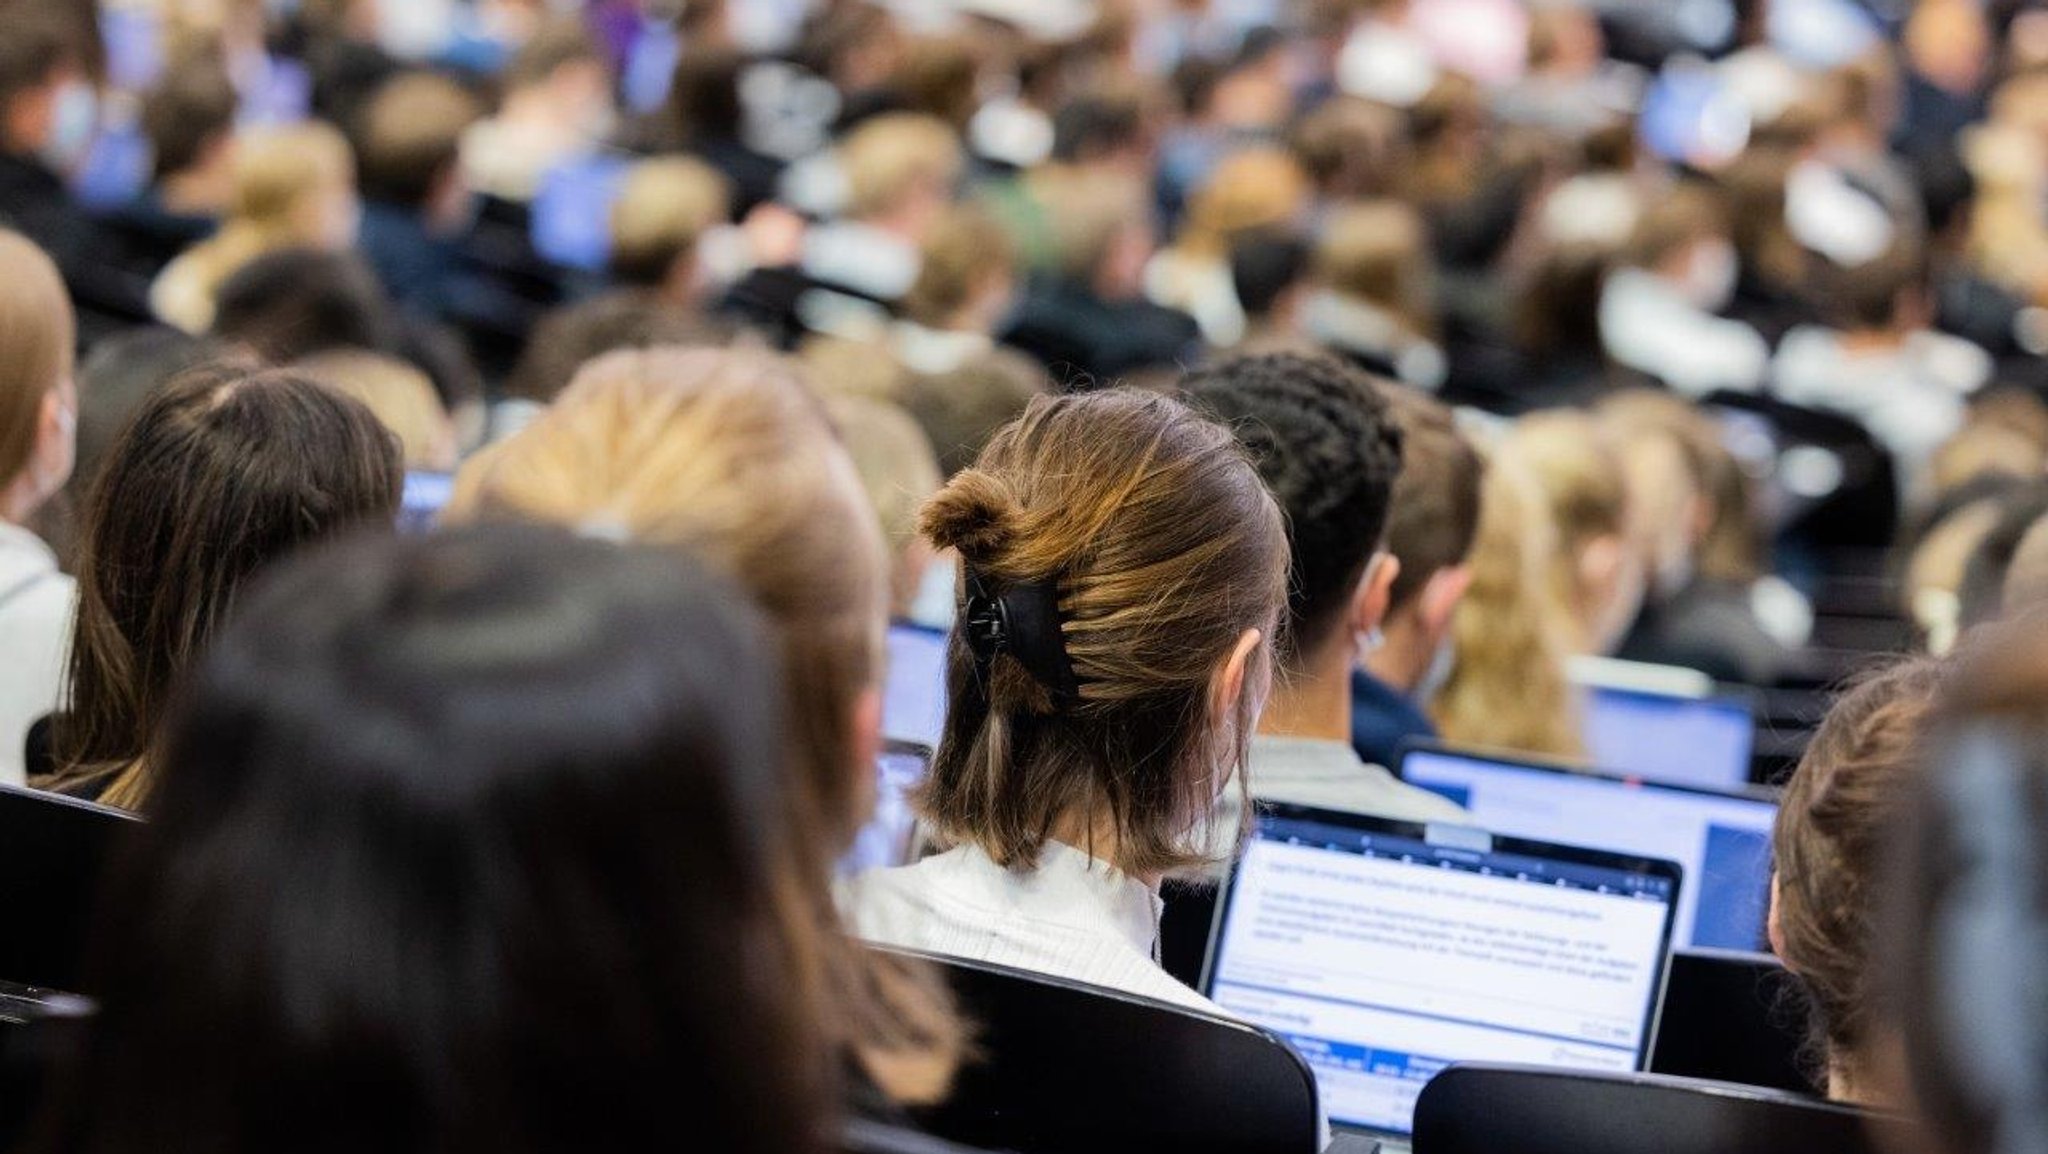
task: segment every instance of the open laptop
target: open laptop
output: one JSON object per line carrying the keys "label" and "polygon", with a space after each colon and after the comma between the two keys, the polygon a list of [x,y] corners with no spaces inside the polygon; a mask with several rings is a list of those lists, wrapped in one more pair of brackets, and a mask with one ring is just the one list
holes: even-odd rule
{"label": "open laptop", "polygon": [[1521,1062],[1624,1073],[1646,1067],[1683,871],[1676,863],[1494,836],[1468,828],[1422,825],[1289,805],[1275,805],[1262,817],[1219,902],[1202,989],[1227,1011],[1286,1037],[1312,1067],[1331,1127],[1405,1142],[1417,1097],[1433,1074],[1458,1061]]}
{"label": "open laptop", "polygon": [[847,877],[873,869],[910,864],[916,849],[916,820],[909,801],[909,792],[921,782],[930,768],[932,753],[929,746],[890,740],[877,758],[877,804],[872,818],[857,835],[852,846],[839,864],[839,872]]}
{"label": "open laptop", "polygon": [[1470,811],[1477,825],[1511,836],[1535,838],[1678,861],[1691,879],[1678,905],[1675,939],[1680,946],[1748,950],[1765,948],[1771,861],[1771,837],[1777,809],[1776,793],[1760,788],[1719,791],[1653,783],[1629,776],[1589,772],[1533,760],[1419,744],[1404,752],[1400,775],[1410,783],[1446,796]]}
{"label": "open laptop", "polygon": [[1584,718],[1585,738],[1592,763],[1601,769],[1637,776],[1649,781],[1721,790],[1738,790],[1749,783],[1755,734],[1754,710],[1748,699],[1731,694],[1697,697],[1610,687],[1598,687],[1588,690]]}
{"label": "open laptop", "polygon": [[11,983],[17,995],[23,986],[83,994],[85,955],[103,868],[143,826],[133,814],[65,797],[11,786],[0,786],[0,920],[0,982]]}
{"label": "open laptop", "polygon": [[946,713],[945,667],[948,633],[907,623],[892,624],[887,633],[888,673],[884,688],[882,731],[885,737],[936,748],[940,737]]}

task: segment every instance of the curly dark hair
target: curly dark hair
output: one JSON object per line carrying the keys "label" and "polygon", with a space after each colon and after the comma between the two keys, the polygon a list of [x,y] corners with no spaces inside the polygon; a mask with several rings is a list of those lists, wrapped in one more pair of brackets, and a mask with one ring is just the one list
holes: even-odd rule
{"label": "curly dark hair", "polygon": [[1348,605],[1370,559],[1384,541],[1394,485],[1403,463],[1403,434],[1388,405],[1366,374],[1331,358],[1287,353],[1232,357],[1187,373],[1179,388],[1191,404],[1232,428],[1288,518],[1291,550],[1288,623],[1277,650],[1283,662],[1293,668],[1319,649]]}

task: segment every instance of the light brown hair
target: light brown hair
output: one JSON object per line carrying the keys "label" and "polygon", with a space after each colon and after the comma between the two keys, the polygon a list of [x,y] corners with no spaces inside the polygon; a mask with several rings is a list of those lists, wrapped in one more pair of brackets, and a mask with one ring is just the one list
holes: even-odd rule
{"label": "light brown hair", "polygon": [[1389,597],[1389,613],[1410,604],[1437,572],[1467,562],[1479,530],[1484,461],[1458,427],[1449,408],[1417,390],[1385,381],[1374,381],[1403,435],[1403,464],[1392,493],[1385,547],[1399,561],[1400,568]]}
{"label": "light brown hair", "polygon": [[905,195],[922,182],[948,187],[959,178],[965,159],[954,130],[938,118],[911,113],[887,113],[861,123],[838,148],[839,162],[847,180],[847,215],[857,219],[884,213],[897,206]]}
{"label": "light brown hair", "polygon": [[944,327],[994,276],[1013,276],[1017,253],[1008,233],[990,214],[976,207],[964,206],[947,211],[934,225],[922,243],[923,260],[918,277],[901,302],[905,317],[929,327]]}
{"label": "light brown hair", "polygon": [[692,253],[705,233],[729,218],[732,188],[724,176],[700,160],[685,155],[641,161],[632,167],[612,211],[610,270],[616,279],[635,286],[660,287],[668,277],[679,259]]}
{"label": "light brown hair", "polygon": [[1631,499],[1622,458],[1609,431],[1588,414],[1559,410],[1525,416],[1510,432],[1502,448],[1516,456],[1535,485],[1540,510],[1547,515],[1558,536],[1549,577],[1556,603],[1582,618],[1593,608],[1590,600],[1595,591],[1585,588],[1580,562],[1583,552],[1599,539],[1613,537],[1629,544]]}
{"label": "light brown hair", "polygon": [[1623,263],[1634,268],[1654,270],[1666,260],[1697,240],[1718,235],[1732,239],[1732,226],[1726,202],[1716,191],[1697,183],[1682,183],[1660,195],[1648,198],[1623,253]]}
{"label": "light brown hair", "polygon": [[336,389],[366,406],[401,443],[405,466],[409,469],[442,472],[453,471],[458,455],[454,426],[427,374],[402,360],[359,349],[336,349],[306,358],[294,365],[294,371]]}
{"label": "light brown hair", "polygon": [[783,665],[791,755],[790,822],[804,859],[786,897],[793,932],[810,941],[814,955],[806,990],[840,1042],[854,1052],[884,1091],[901,1100],[929,1100],[942,1092],[964,1042],[945,995],[922,968],[899,966],[853,945],[840,930],[829,887],[834,865],[867,815],[872,767],[853,764],[855,704],[882,676],[886,575],[880,533],[862,497],[858,478],[821,405],[788,360],[755,351],[659,348],[611,354],[589,364],[553,406],[517,435],[472,460],[460,474],[448,518],[527,517],[686,546],[749,591],[774,624]]}
{"label": "light brown hair", "polygon": [[203,332],[213,325],[219,291],[235,274],[264,255],[293,248],[318,246],[325,238],[318,234],[321,223],[308,215],[322,192],[352,195],[356,172],[353,155],[344,136],[331,126],[316,121],[252,133],[238,143],[233,166],[234,189],[228,215],[217,232],[175,261],[154,287],[152,302],[162,318],[188,331]]}
{"label": "light brown hair", "polygon": [[1943,661],[1918,657],[1902,661],[1854,683],[1832,706],[1785,788],[1772,837],[1776,868],[1776,943],[1782,958],[1798,976],[1810,1011],[1806,1054],[1818,1082],[1866,1059],[1876,996],[1868,957],[1872,924],[1891,824],[1909,795],[1918,744],[1934,712],[1949,669]]}
{"label": "light brown hair", "polygon": [[44,399],[73,375],[75,323],[69,296],[55,264],[40,248],[18,233],[0,228],[0,267],[8,271],[0,280],[0,488],[26,469],[35,450]]}
{"label": "light brown hair", "polygon": [[1316,248],[1313,264],[1316,279],[1330,289],[1381,308],[1401,319],[1414,333],[1429,334],[1434,328],[1432,296],[1433,269],[1423,220],[1415,210],[1396,200],[1357,203],[1338,210],[1326,224]]}
{"label": "light brown hair", "polygon": [[1139,876],[1194,865],[1206,858],[1199,839],[1228,775],[1241,773],[1251,729],[1248,687],[1235,720],[1235,750],[1223,744],[1231,728],[1217,713],[1211,681],[1247,629],[1265,636],[1246,681],[1270,675],[1269,643],[1285,605],[1288,549],[1281,515],[1237,441],[1227,430],[1165,396],[1130,389],[1035,400],[989,443],[976,466],[957,475],[924,511],[923,530],[936,547],[958,549],[963,567],[996,594],[1023,583],[1049,583],[1078,691],[1057,697],[1013,656],[997,653],[984,671],[957,628],[948,653],[949,714],[931,773],[915,797],[918,810],[943,840],[976,845],[1004,867],[1031,866],[1060,823],[1085,822],[1090,832],[1114,828],[1116,867]]}
{"label": "light brown hair", "polygon": [[485,113],[482,103],[458,82],[431,71],[412,71],[389,80],[371,96],[359,116],[354,135],[363,192],[367,197],[407,208],[420,208],[431,198],[440,180],[458,163],[462,134]]}
{"label": "light brown hair", "polygon": [[913,557],[924,548],[918,531],[919,509],[943,484],[938,465],[925,433],[910,416],[894,404],[862,396],[834,396],[827,399],[827,407],[854,464],[864,490],[881,527],[890,563],[889,603],[892,615],[904,615],[917,595],[922,568]]}

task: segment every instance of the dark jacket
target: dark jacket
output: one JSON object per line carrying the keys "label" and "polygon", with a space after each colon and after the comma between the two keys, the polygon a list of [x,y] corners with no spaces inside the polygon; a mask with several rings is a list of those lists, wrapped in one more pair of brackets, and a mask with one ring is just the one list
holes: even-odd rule
{"label": "dark jacket", "polygon": [[1003,342],[1037,358],[1060,385],[1071,387],[1106,385],[1118,378],[1141,370],[1192,365],[1202,354],[1199,326],[1189,315],[1142,300],[1112,302],[1104,300],[1087,287],[1070,282],[1048,280],[1030,288]]}
{"label": "dark jacket", "polygon": [[125,273],[108,257],[106,235],[75,201],[59,176],[35,157],[0,154],[0,223],[19,232],[44,249],[58,266],[81,313],[82,327],[92,329],[92,316],[103,317],[108,324],[137,323],[149,319],[146,278]]}
{"label": "dark jacket", "polygon": [[1362,670],[1355,670],[1352,679],[1352,743],[1360,758],[1369,764],[1391,769],[1397,769],[1401,747],[1408,742],[1433,740],[1439,736],[1436,728],[1414,699]]}

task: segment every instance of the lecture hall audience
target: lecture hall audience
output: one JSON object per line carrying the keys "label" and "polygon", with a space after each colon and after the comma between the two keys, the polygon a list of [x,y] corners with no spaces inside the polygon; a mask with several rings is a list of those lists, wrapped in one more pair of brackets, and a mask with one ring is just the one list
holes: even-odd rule
{"label": "lecture hall audience", "polygon": [[[1179,882],[1226,871],[1263,798],[1455,823],[1467,812],[1397,780],[1404,747],[1427,740],[1584,766],[1600,741],[1598,677],[1684,685],[1753,711],[1752,788],[1780,800],[1769,943],[1804,996],[1817,1090],[1920,1118],[1928,1147],[1961,1153],[2043,1148],[2035,847],[2048,529],[2048,14],[2025,0],[1732,0],[1656,6],[1591,0],[550,0],[0,0],[0,786],[0,799],[115,806],[150,820],[92,909],[100,1015],[42,1107],[37,1150],[285,1149],[327,1145],[562,1150],[649,1140],[680,1107],[719,1149],[834,1150],[844,1121],[927,1122],[992,1046],[924,950],[1219,1013],[1165,967]],[[944,730],[907,804],[919,821],[903,860],[858,874],[843,856],[897,787],[877,771],[890,692],[888,627],[945,627]],[[0,1035],[0,1132],[20,1109]]]}

